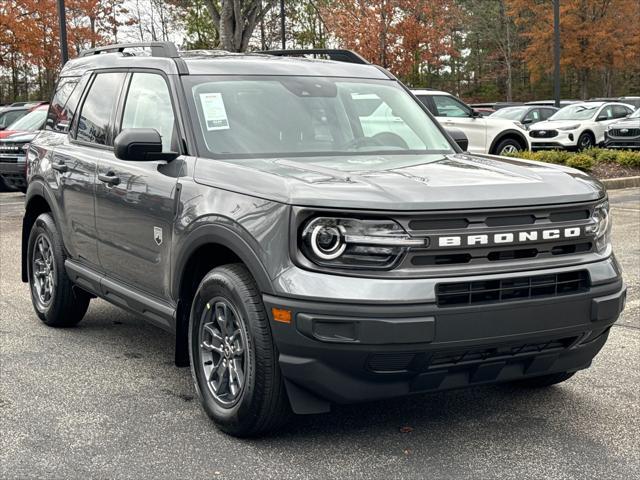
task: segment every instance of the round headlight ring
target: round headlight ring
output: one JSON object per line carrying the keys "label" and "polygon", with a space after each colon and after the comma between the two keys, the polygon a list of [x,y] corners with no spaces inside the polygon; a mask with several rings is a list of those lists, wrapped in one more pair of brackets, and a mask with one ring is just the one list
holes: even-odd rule
{"label": "round headlight ring", "polygon": [[[344,240],[344,235],[339,227],[320,224],[314,227],[310,236],[310,245],[313,252],[317,257],[323,260],[334,260],[343,254],[346,248],[346,244]],[[330,241],[326,244],[327,236],[329,236]]]}

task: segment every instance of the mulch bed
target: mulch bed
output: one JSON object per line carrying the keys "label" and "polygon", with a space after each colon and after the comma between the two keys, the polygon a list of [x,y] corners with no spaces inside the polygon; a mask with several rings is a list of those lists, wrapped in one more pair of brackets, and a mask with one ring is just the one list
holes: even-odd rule
{"label": "mulch bed", "polygon": [[594,166],[590,173],[590,175],[600,179],[604,179],[625,177],[634,176],[640,176],[640,168],[636,167],[628,167],[612,162],[597,162]]}

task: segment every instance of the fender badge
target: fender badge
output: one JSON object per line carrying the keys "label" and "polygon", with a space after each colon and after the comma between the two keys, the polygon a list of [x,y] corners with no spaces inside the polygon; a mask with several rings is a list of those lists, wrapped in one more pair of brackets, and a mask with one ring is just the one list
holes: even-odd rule
{"label": "fender badge", "polygon": [[161,227],[154,226],[154,237],[155,243],[159,246],[162,244],[163,240],[163,231]]}

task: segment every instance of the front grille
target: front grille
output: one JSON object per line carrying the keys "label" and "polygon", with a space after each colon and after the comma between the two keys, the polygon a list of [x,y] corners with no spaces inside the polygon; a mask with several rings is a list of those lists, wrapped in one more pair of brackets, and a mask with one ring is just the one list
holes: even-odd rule
{"label": "front grille", "polygon": [[531,130],[529,135],[533,138],[553,138],[557,136],[559,131],[555,130]]}
{"label": "front grille", "polygon": [[[593,204],[579,204],[571,206],[567,206],[497,209],[429,214],[396,218],[413,238],[428,238],[426,248],[412,248],[402,260],[399,268],[424,270],[458,265],[463,266],[477,266],[531,260],[538,261],[569,255],[587,254],[595,250],[593,238],[587,235],[585,228],[593,223],[592,216]],[[491,242],[467,244],[463,241],[457,246],[443,247],[439,245],[438,238],[445,236],[459,237],[463,239],[470,235],[485,235],[491,238],[496,234],[508,232],[538,231],[542,229],[560,229],[579,226],[582,230],[582,235],[572,238],[543,239],[540,235],[536,240],[520,242],[498,243]]]}
{"label": "front grille", "polygon": [[437,306],[446,307],[507,302],[508,301],[560,296],[589,291],[589,277],[587,271],[576,271],[563,273],[479,281],[447,283],[438,284],[436,288]]}
{"label": "front grille", "polygon": [[622,128],[618,129],[612,129],[608,131],[609,136],[622,137],[631,137],[640,136],[640,128]]}

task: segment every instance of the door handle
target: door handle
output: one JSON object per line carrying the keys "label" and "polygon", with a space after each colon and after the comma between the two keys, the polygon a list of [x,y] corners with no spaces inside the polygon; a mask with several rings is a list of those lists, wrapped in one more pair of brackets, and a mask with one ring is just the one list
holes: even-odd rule
{"label": "door handle", "polygon": [[54,170],[61,172],[67,172],[68,170],[68,166],[62,161],[60,162],[53,162],[51,165]]}
{"label": "door handle", "polygon": [[99,180],[107,184],[112,186],[117,185],[121,182],[120,181],[119,177],[114,174],[113,172],[110,172],[106,174],[99,174],[98,177]]}

